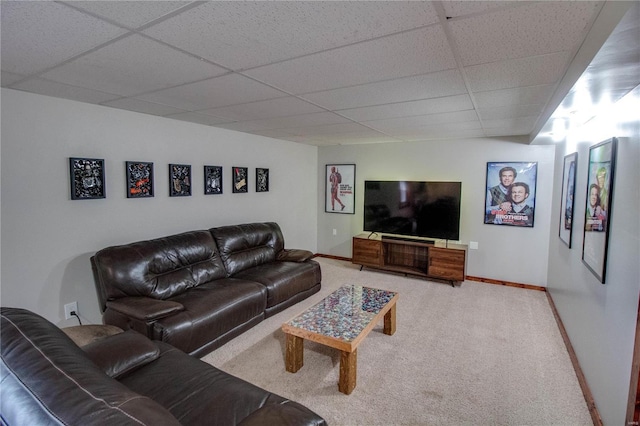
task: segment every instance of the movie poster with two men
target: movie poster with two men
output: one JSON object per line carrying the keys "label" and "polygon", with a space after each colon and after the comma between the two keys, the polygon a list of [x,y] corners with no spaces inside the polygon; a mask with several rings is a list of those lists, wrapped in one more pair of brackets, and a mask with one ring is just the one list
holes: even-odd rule
{"label": "movie poster with two men", "polygon": [[485,214],[484,223],[489,224],[525,227],[534,227],[534,221],[537,173],[537,162],[487,162]]}

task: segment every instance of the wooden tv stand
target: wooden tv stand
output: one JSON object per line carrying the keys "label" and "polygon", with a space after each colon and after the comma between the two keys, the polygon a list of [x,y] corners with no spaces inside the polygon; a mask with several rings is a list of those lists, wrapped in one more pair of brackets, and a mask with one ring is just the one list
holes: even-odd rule
{"label": "wooden tv stand", "polygon": [[361,265],[361,269],[365,266],[383,270],[449,281],[453,287],[455,282],[465,281],[466,254],[466,246],[458,244],[452,244],[446,245],[444,241],[439,240],[433,241],[429,240],[404,238],[389,238],[377,236],[369,238],[369,234],[364,233],[353,237],[352,258],[352,263]]}

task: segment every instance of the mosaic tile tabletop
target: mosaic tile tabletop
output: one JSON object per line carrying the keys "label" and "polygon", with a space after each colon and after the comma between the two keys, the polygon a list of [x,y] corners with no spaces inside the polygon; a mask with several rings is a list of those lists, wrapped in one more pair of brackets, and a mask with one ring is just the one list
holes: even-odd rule
{"label": "mosaic tile tabletop", "polygon": [[372,288],[353,285],[341,287],[322,301],[288,322],[288,325],[315,333],[349,342],[356,338],[370,323],[373,319],[393,298],[398,293]]}

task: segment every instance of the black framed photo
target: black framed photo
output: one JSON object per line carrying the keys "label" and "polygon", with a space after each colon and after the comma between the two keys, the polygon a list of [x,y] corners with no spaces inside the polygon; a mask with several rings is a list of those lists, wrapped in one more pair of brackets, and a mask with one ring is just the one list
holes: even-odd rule
{"label": "black framed photo", "polygon": [[204,165],[204,195],[223,194],[223,173],[222,175],[223,168],[220,166],[216,166]]}
{"label": "black framed photo", "polygon": [[83,158],[73,158],[69,158],[70,176],[70,195],[72,200],[95,199],[106,198],[105,169],[105,163],[104,159]]}
{"label": "black framed photo", "polygon": [[269,169],[265,168],[256,168],[256,192],[269,192]]}
{"label": "black framed photo", "polygon": [[179,164],[169,164],[169,181],[170,189],[169,193],[170,197],[190,196],[192,195],[191,174],[191,165]]}
{"label": "black framed photo", "polygon": [[153,162],[142,162],[126,161],[125,164],[126,172],[127,198],[146,198],[154,196],[154,187]]}
{"label": "black framed photo", "polygon": [[609,231],[610,227],[613,195],[613,187],[617,142],[617,138],[612,138],[590,147],[589,154],[588,173],[582,260],[589,270],[604,284],[605,282]]}
{"label": "black framed photo", "polygon": [[248,193],[248,168],[244,167],[232,167],[232,193]]}
{"label": "black framed photo", "polygon": [[559,237],[570,249],[572,244],[573,215],[574,209],[574,202],[576,175],[578,152],[564,156],[563,173],[561,199],[561,207],[559,227]]}
{"label": "black framed photo", "polygon": [[355,214],[355,178],[356,164],[327,164],[325,172],[325,212],[332,213]]}
{"label": "black framed photo", "polygon": [[489,224],[525,227],[534,227],[534,221],[537,174],[537,162],[488,162],[486,174],[486,191],[484,224]]}

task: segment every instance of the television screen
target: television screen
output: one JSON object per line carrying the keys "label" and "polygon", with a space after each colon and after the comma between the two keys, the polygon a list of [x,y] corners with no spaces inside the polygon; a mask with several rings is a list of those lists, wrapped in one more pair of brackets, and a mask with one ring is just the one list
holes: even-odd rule
{"label": "television screen", "polygon": [[365,181],[364,204],[364,231],[412,236],[455,240],[459,240],[460,207],[461,197],[461,182],[430,182],[408,181]]}

